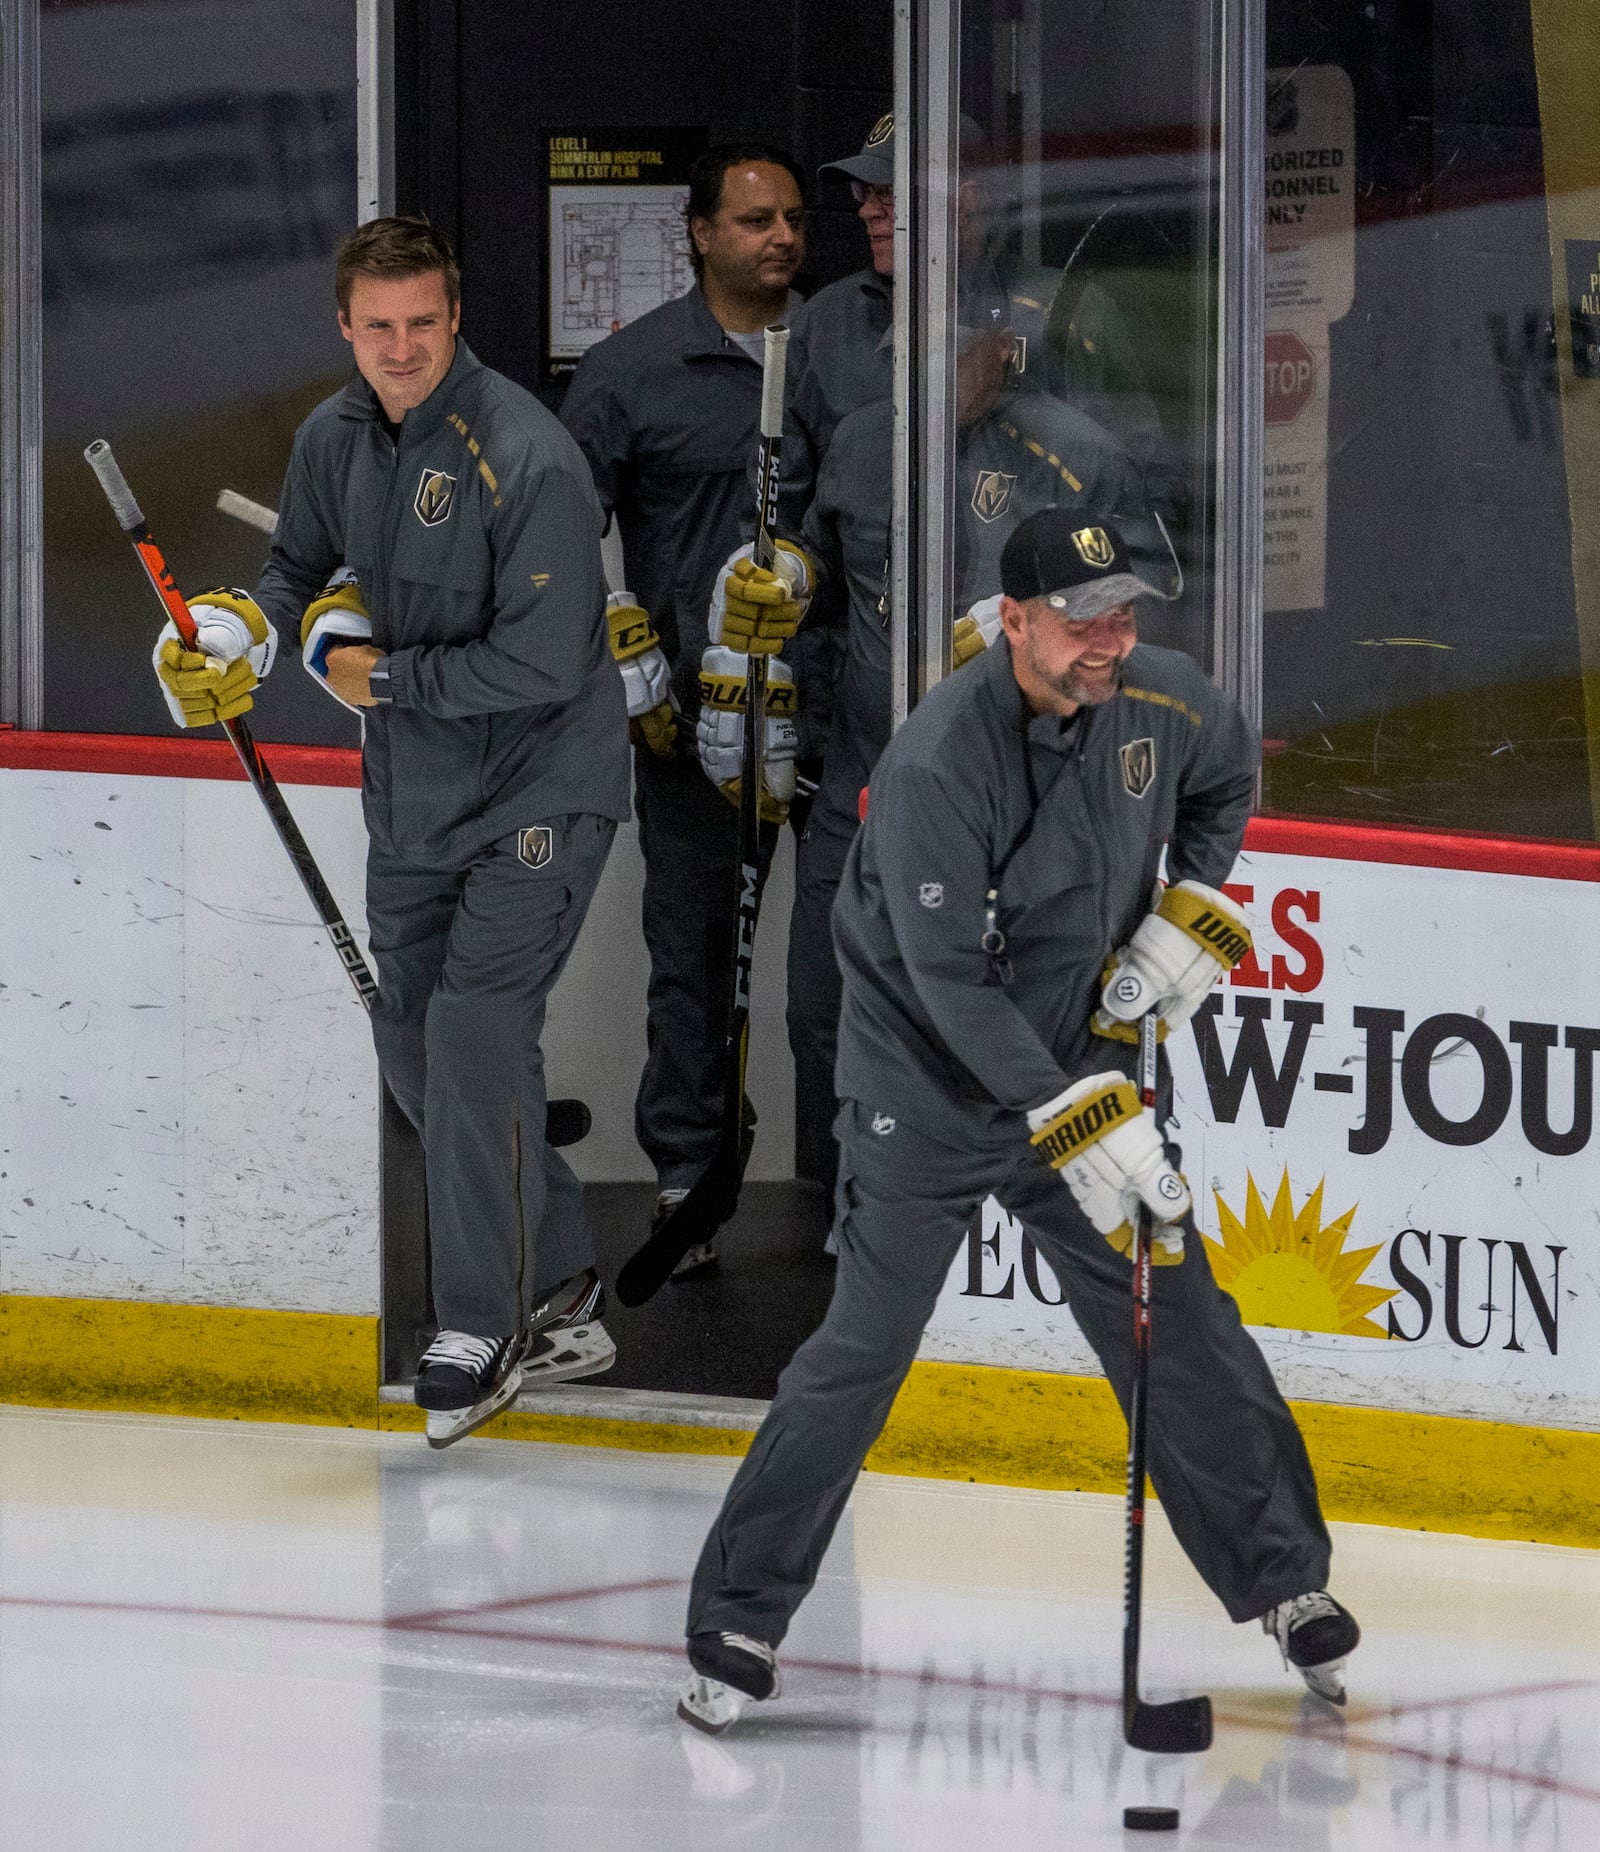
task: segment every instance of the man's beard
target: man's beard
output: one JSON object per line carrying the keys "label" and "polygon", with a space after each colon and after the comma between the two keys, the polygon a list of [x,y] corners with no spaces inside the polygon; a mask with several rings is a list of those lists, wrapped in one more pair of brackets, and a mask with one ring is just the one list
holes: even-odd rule
{"label": "man's beard", "polygon": [[1034,672],[1056,695],[1079,706],[1103,705],[1116,696],[1122,685],[1123,663],[1118,660],[1096,675],[1092,681],[1084,682],[1078,664],[1055,676],[1044,675],[1036,660],[1032,665]]}

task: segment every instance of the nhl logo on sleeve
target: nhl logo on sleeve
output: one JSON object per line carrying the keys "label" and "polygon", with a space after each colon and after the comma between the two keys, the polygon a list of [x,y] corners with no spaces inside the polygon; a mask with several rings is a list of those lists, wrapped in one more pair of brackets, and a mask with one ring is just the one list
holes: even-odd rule
{"label": "nhl logo on sleeve", "polygon": [[1120,748],[1121,775],[1125,790],[1135,799],[1142,799],[1154,782],[1156,771],[1155,741],[1150,737],[1143,737],[1127,743]]}
{"label": "nhl logo on sleeve", "polygon": [[414,510],[419,520],[427,527],[442,524],[450,515],[457,479],[441,470],[425,469],[422,473],[414,501]]}
{"label": "nhl logo on sleeve", "polygon": [[549,825],[539,825],[520,830],[517,834],[517,851],[519,860],[532,869],[541,869],[549,865],[553,860],[555,848],[553,828]]}

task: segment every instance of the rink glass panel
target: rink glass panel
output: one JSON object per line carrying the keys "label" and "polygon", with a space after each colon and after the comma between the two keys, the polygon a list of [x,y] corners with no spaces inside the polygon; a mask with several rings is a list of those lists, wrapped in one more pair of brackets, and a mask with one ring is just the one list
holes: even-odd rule
{"label": "rink glass panel", "polygon": [[1600,66],[1586,0],[1485,7],[1400,4],[1330,9],[1307,0],[1268,0],[1266,155],[1267,407],[1264,707],[1266,807],[1282,813],[1534,837],[1593,839],[1597,717],[1596,494],[1600,464],[1599,196],[1586,147]]}
{"label": "rink glass panel", "polygon": [[[304,0],[291,9],[220,0],[178,6],[46,3],[41,18],[42,211],[45,447],[45,725],[54,729],[138,733],[172,730],[148,663],[161,615],[80,453],[92,438],[109,438],[180,585],[189,594],[220,582],[253,587],[266,555],[266,538],[214,509],[222,487],[275,506],[294,430],[312,407],[348,377],[347,350],[335,324],[331,256],[337,240],[356,220],[355,0]],[[285,663],[250,717],[263,737],[355,745],[356,725]]]}
{"label": "rink glass panel", "polygon": [[[1217,77],[1218,10],[1169,0],[1110,10],[1090,0],[969,0],[961,7],[959,209],[962,293],[991,265],[1006,300],[1013,345],[1009,382],[1025,431],[1042,398],[1054,398],[1094,422],[1107,442],[1128,451],[1144,472],[1148,505],[1161,511],[1182,567],[1183,591],[1175,603],[1141,607],[1141,633],[1147,640],[1186,649],[1208,665],[1212,654],[1218,161],[1220,117]],[[977,545],[1009,487],[963,464],[958,437],[951,480],[959,617],[972,599],[1000,590],[963,573],[963,547]]]}

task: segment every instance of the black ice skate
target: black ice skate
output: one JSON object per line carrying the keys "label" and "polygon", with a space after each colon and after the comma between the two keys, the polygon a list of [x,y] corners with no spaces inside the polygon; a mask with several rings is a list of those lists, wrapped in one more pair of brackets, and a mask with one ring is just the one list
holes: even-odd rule
{"label": "black ice skate", "polygon": [[1277,1640],[1286,1666],[1297,1668],[1312,1693],[1339,1707],[1347,1703],[1343,1673],[1347,1658],[1360,1642],[1361,1633],[1355,1618],[1325,1591],[1316,1590],[1279,1604],[1262,1617],[1262,1630]]}
{"label": "black ice skate", "polygon": [[774,1650],[764,1643],[736,1632],[697,1632],[688,1639],[687,1652],[694,1675],[676,1708],[679,1718],[706,1734],[720,1735],[739,1717],[747,1701],[765,1701],[781,1694],[781,1676]]}
{"label": "black ice skate", "polygon": [[414,1394],[415,1403],[427,1412],[427,1438],[429,1446],[442,1449],[475,1430],[514,1401],[522,1385],[521,1362],[526,1338],[521,1331],[507,1338],[484,1338],[446,1329],[438,1334],[421,1359]]}
{"label": "black ice skate", "polygon": [[[710,1238],[689,1248],[674,1267],[671,1278],[678,1279],[702,1275],[717,1267],[718,1257],[715,1233]],[[664,1189],[658,1194],[652,1219],[652,1235],[663,1221],[689,1194],[687,1188],[676,1187]]]}
{"label": "black ice skate", "polygon": [[536,1304],[530,1316],[521,1367],[523,1388],[596,1375],[612,1367],[617,1348],[600,1321],[605,1308],[605,1290],[597,1274],[592,1268],[561,1283]]}

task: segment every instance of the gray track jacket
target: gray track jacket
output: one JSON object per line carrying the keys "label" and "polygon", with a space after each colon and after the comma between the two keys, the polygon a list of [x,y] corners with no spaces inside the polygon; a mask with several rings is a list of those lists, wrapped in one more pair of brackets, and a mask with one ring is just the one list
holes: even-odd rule
{"label": "gray track jacket", "polygon": [[269,562],[255,594],[287,646],[297,650],[301,614],[341,563],[355,569],[373,626],[373,644],[387,653],[393,702],[365,710],[362,801],[369,832],[381,848],[431,864],[456,865],[499,837],[544,818],[583,811],[625,821],[630,812],[625,698],[607,640],[599,547],[603,520],[582,454],[553,418],[528,392],[484,366],[459,339],[452,367],[433,394],[402,422],[398,444],[389,440],[374,393],[360,377],[314,410],[295,437]]}
{"label": "gray track jacket", "polygon": [[[832,918],[845,992],[838,1042],[837,1094],[934,1134],[1004,1143],[1026,1134],[1020,1115],[1085,1075],[1128,1064],[1128,1050],[1088,1032],[1107,954],[1126,942],[1148,906],[1164,842],[1170,878],[1220,884],[1232,866],[1249,812],[1260,743],[1237,706],[1180,653],[1139,645],[1127,660],[1122,693],[1101,707],[1083,709],[1070,721],[1027,715],[1003,636],[983,657],[936,687],[889,743],[872,776],[869,815],[851,848]],[[986,892],[1012,849],[998,883],[997,918],[1013,973],[1003,984],[982,947]]]}

